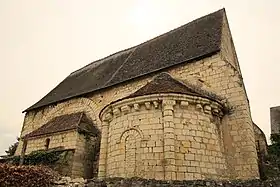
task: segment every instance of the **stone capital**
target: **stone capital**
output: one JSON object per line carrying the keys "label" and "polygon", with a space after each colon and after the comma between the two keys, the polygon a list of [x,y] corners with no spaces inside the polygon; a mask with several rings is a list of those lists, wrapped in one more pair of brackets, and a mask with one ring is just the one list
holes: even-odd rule
{"label": "stone capital", "polygon": [[135,111],[139,111],[140,109],[140,105],[137,103],[136,102],[133,106],[135,110]]}
{"label": "stone capital", "polygon": [[121,111],[125,114],[126,114],[130,112],[130,107],[127,105],[125,105],[121,107]]}
{"label": "stone capital", "polygon": [[180,105],[182,108],[187,108],[189,104],[189,102],[187,101],[182,101],[181,100]]}
{"label": "stone capital", "polygon": [[119,116],[121,115],[121,112],[119,108],[114,108],[113,110],[113,114],[118,117]]}
{"label": "stone capital", "polygon": [[103,116],[102,121],[107,122],[108,122],[112,120],[113,116],[111,112],[110,112],[103,114]]}
{"label": "stone capital", "polygon": [[172,107],[173,109],[173,107],[176,103],[176,101],[174,100],[168,99],[164,99],[162,102],[163,107]]}
{"label": "stone capital", "polygon": [[207,114],[211,114],[211,109],[210,105],[205,105],[204,108],[204,112]]}
{"label": "stone capital", "polygon": [[144,103],[147,110],[150,110],[151,108],[151,103],[150,102],[146,102]]}
{"label": "stone capital", "polygon": [[153,103],[156,109],[157,107],[158,109],[159,104],[158,101],[153,101]]}

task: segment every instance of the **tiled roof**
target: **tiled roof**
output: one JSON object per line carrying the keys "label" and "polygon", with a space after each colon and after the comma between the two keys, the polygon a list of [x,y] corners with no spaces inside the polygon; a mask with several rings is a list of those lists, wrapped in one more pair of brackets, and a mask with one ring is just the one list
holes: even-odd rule
{"label": "tiled roof", "polygon": [[194,86],[194,85],[187,84],[183,82],[177,80],[172,77],[167,73],[163,72],[164,73],[161,73],[157,76],[150,82],[129,96],[127,98],[153,94],[166,93],[175,93],[184,94],[208,98],[212,100],[219,101],[221,100],[221,98],[213,93],[208,92],[210,91],[203,90]]}
{"label": "tiled roof", "polygon": [[93,124],[90,119],[88,119],[84,113],[80,112],[76,113],[75,113],[64,115],[59,116],[54,118],[48,122],[32,132],[26,135],[25,138],[29,138],[43,135],[55,133],[65,131],[81,128],[84,128],[81,130],[83,130],[96,134],[98,130]]}
{"label": "tiled roof", "polygon": [[182,63],[187,63],[195,59],[211,55],[220,51],[223,15],[224,15],[224,9],[218,11],[205,16],[157,37],[132,48],[121,51],[92,63],[72,73],[57,86],[39,101],[24,111],[24,112],[51,104],[88,93],[112,86],[138,77]]}

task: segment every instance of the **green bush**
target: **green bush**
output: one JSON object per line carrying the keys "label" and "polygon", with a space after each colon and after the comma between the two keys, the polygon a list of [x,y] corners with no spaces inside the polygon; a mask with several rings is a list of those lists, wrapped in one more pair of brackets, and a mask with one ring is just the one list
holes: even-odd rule
{"label": "green bush", "polygon": [[49,152],[45,151],[37,151],[30,153],[25,159],[25,164],[30,165],[51,165],[55,163],[55,162],[59,160],[61,152],[59,151],[53,151]]}
{"label": "green bush", "polygon": [[[45,165],[49,166],[55,164],[60,158],[60,156],[63,151],[51,150],[53,151],[38,150],[40,151],[34,151],[24,157],[24,161],[23,165]],[[20,156],[15,156],[11,159],[10,163],[17,165],[19,164],[20,160]]]}

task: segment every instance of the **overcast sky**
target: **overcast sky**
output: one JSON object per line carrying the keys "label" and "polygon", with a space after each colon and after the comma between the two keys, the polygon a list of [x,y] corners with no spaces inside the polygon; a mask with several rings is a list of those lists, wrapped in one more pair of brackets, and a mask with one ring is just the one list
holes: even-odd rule
{"label": "overcast sky", "polygon": [[280,64],[279,60],[280,48],[280,0],[192,0],[91,0],[16,0],[0,0],[0,78],[1,82],[0,91],[0,156],[8,146],[15,141],[20,132],[24,116],[22,111],[38,101],[73,71],[93,61],[125,48],[138,44],[177,27],[197,18],[222,8],[226,9],[227,14],[249,99],[254,122],[263,130],[268,138],[270,133],[270,119],[269,108],[276,105],[280,105]]}

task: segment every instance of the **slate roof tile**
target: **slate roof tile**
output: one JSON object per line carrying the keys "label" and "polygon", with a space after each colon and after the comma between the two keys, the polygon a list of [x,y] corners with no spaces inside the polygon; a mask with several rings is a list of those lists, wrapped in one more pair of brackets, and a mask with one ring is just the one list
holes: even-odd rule
{"label": "slate roof tile", "polygon": [[98,130],[93,124],[89,118],[83,113],[82,112],[78,112],[76,113],[68,114],[59,116],[52,119],[48,122],[37,129],[26,135],[25,138],[29,138],[44,135],[49,134],[66,131],[70,130],[77,129],[82,126],[83,130],[85,130],[93,133],[96,134]]}
{"label": "slate roof tile", "polygon": [[157,76],[150,82],[133,93],[126,98],[128,98],[146,95],[156,94],[165,93],[174,93],[185,94],[195,96],[204,97],[219,102],[223,99],[221,98],[215,94],[205,90],[198,88],[193,85],[182,82],[173,78],[172,76],[165,72],[164,72],[162,73],[161,73]]}
{"label": "slate roof tile", "polygon": [[68,99],[112,86],[150,73],[182,63],[188,63],[195,59],[214,54],[220,50],[224,9],[222,9],[193,21],[187,24],[134,47],[124,50],[94,62],[72,73],[57,86],[39,101],[24,111],[24,112]]}

